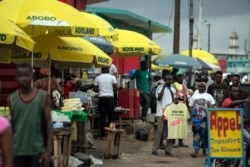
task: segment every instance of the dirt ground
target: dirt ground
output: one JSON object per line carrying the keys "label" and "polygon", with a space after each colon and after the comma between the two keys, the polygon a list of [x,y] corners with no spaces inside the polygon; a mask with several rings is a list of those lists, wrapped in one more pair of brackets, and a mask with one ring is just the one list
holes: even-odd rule
{"label": "dirt ground", "polygon": [[88,155],[92,155],[96,158],[102,159],[103,161],[103,167],[167,167],[205,167],[205,157],[200,156],[196,158],[192,158],[189,154],[193,153],[192,140],[192,135],[191,128],[189,125],[188,138],[183,142],[190,146],[187,148],[173,148],[174,157],[165,157],[164,150],[158,150],[159,154],[158,156],[152,155],[151,152],[153,141],[142,141],[135,139],[134,135],[124,135],[121,145],[121,154],[119,158],[115,160],[113,159],[103,159],[105,147],[105,141],[98,139],[94,139],[96,149],[87,149],[86,152]]}

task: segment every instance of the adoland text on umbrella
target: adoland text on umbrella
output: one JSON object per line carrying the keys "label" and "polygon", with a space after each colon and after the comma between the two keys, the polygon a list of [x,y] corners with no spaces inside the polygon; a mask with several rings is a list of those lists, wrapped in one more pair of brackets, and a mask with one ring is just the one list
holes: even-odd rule
{"label": "adoland text on umbrella", "polygon": [[135,52],[136,51],[140,51],[140,52],[144,51],[144,48],[142,47],[123,47],[123,51],[127,52],[131,51]]}
{"label": "adoland text on umbrella", "polygon": [[93,35],[94,33],[94,29],[92,28],[86,28],[80,27],[76,27],[75,32],[75,33],[80,34],[88,34]]}
{"label": "adoland text on umbrella", "polygon": [[[12,58],[15,59],[27,59],[31,58],[32,54],[31,52],[27,53],[24,53],[16,55],[13,55]],[[40,59],[42,57],[42,53],[40,52],[36,52],[34,53],[33,54],[33,58]]]}

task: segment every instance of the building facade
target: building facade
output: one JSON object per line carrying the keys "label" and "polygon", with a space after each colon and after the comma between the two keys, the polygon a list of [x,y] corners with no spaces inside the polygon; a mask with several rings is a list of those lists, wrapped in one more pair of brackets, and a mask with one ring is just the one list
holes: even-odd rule
{"label": "building facade", "polygon": [[[245,53],[239,53],[239,46],[238,42],[239,38],[237,34],[236,30],[233,30],[229,38],[229,49],[228,53],[213,53],[214,56],[219,60],[221,67],[222,68],[224,72],[231,73],[250,73],[250,57],[247,52]],[[223,66],[223,62],[226,63],[226,67],[225,64]]]}

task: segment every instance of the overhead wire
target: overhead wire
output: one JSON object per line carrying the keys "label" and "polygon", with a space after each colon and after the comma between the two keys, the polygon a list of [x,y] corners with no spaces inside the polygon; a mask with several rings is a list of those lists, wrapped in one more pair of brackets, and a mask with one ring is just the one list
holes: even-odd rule
{"label": "overhead wire", "polygon": [[[173,14],[174,4],[175,0],[172,0],[172,5],[169,18],[168,21],[168,25],[167,25],[169,28],[170,24]],[[167,32],[163,33],[162,33],[157,36],[153,38],[154,40],[159,38],[167,34]]]}

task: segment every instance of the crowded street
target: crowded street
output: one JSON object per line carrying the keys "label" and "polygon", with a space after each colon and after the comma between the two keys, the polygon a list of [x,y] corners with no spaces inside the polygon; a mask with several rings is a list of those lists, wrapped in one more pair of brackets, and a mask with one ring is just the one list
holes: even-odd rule
{"label": "crowded street", "polygon": [[195,1],[165,0],[42,0],[0,0],[0,163],[0,167],[88,167],[92,166],[117,167],[250,167],[250,11],[250,0],[201,0]]}

